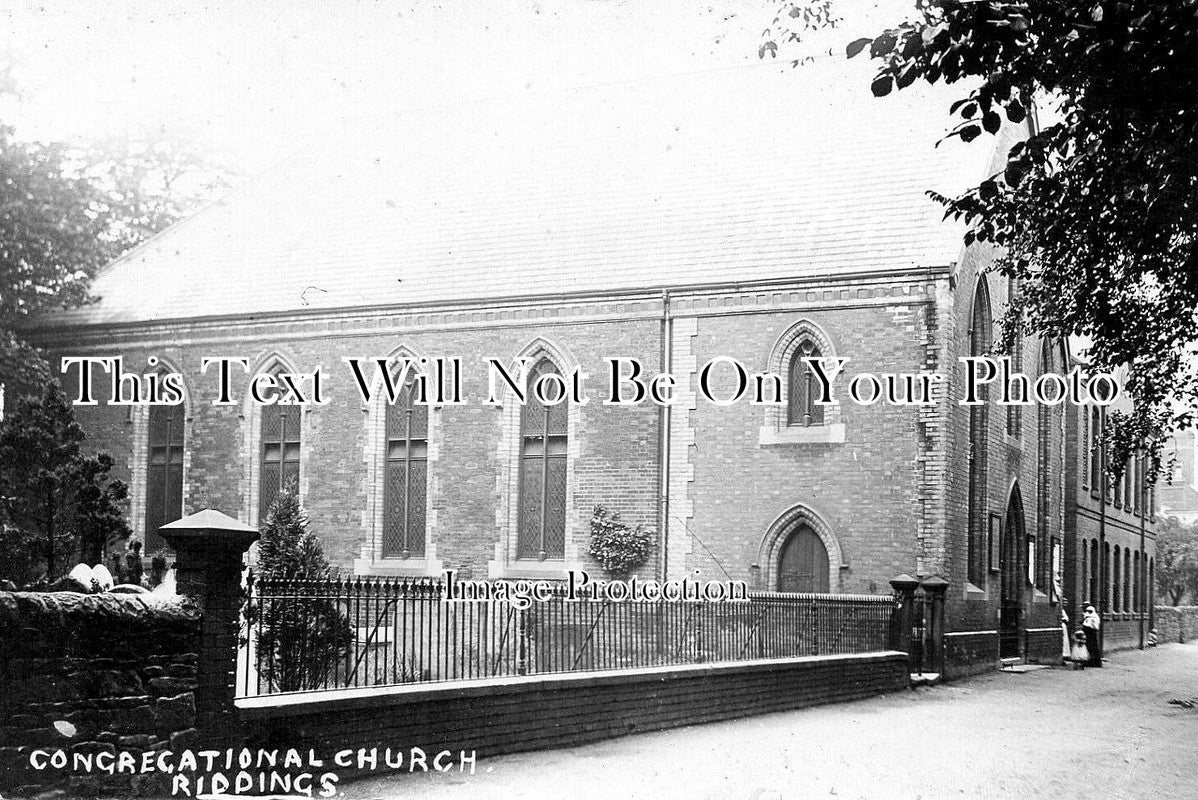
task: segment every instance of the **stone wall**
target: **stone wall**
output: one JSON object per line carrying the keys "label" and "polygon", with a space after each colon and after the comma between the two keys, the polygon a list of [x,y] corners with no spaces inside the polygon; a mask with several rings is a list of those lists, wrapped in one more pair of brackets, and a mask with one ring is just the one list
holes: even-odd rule
{"label": "stone wall", "polygon": [[1157,632],[1157,640],[1159,644],[1190,641],[1198,637],[1198,606],[1156,606],[1154,625]]}
{"label": "stone wall", "polygon": [[161,789],[136,776],[109,776],[100,770],[81,775],[49,768],[38,771],[29,767],[30,752],[38,750],[93,754],[127,752],[134,753],[187,747],[195,740],[195,689],[200,616],[195,607],[144,595],[4,592],[0,594],[0,794],[22,796],[60,788],[68,797],[104,791],[120,795],[145,793]]}

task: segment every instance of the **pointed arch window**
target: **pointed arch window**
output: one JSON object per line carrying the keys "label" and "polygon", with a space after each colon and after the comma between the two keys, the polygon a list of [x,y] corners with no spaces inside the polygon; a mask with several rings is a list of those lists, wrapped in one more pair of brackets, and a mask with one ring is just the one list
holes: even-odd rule
{"label": "pointed arch window", "polygon": [[[986,517],[985,492],[988,455],[988,438],[989,424],[987,391],[984,385],[980,393],[981,405],[970,406],[969,435],[969,490],[968,505],[969,523],[968,546],[968,575],[970,582],[980,586],[984,580],[983,521]],[[979,278],[974,300],[969,331],[969,351],[971,356],[983,356],[990,352],[992,340],[992,316],[989,293],[983,278]]]}
{"label": "pointed arch window", "polygon": [[428,459],[428,405],[416,403],[415,381],[409,380],[397,396],[395,402],[387,406],[385,426],[386,441],[383,528],[381,555],[385,558],[400,558],[421,557],[425,556]]}
{"label": "pointed arch window", "polygon": [[1092,408],[1090,412],[1090,479],[1089,483],[1092,495],[1097,498],[1101,487],[1103,466],[1102,461],[1102,438],[1101,415],[1098,408]]}
{"label": "pointed arch window", "polygon": [[148,449],[146,467],[146,480],[144,553],[150,554],[168,547],[158,533],[158,527],[181,518],[183,499],[184,436],[185,412],[183,405],[150,405],[148,417]]}
{"label": "pointed arch window", "polygon": [[282,489],[293,483],[298,483],[300,470],[301,418],[302,410],[299,405],[262,405],[261,416],[261,432],[259,490],[259,520],[265,520],[271,504]]}
{"label": "pointed arch window", "polygon": [[803,339],[796,348],[788,368],[788,405],[787,425],[806,427],[824,424],[824,406],[815,402],[817,387],[815,376],[805,358],[821,358],[822,354],[818,346],[810,339]]}
{"label": "pointed arch window", "polygon": [[[561,373],[548,359],[543,359],[529,371],[526,384],[528,388],[527,403],[521,407],[520,432],[519,516],[517,543],[517,559],[532,559],[563,558],[565,549],[565,527],[567,484],[568,399],[551,405],[541,402],[531,390],[544,375]],[[546,390],[552,398],[553,388]]]}

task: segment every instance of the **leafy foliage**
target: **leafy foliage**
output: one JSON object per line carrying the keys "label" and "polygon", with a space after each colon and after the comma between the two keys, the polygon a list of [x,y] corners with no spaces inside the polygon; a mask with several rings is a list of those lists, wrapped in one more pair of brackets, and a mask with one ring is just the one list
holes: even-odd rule
{"label": "leafy foliage", "polygon": [[1111,426],[1113,463],[1120,464],[1140,441],[1156,457],[1168,429],[1191,425],[1198,402],[1198,372],[1192,368],[1192,345],[1198,337],[1198,114],[1198,36],[1193,3],[1162,3],[1151,0],[919,0],[914,18],[869,39],[858,39],[846,47],[850,57],[866,52],[881,63],[871,89],[879,97],[921,81],[963,84],[962,95],[948,110],[953,122],[947,135],[967,142],[1000,132],[1005,123],[1024,125],[1033,114],[1034,97],[1056,105],[1050,121],[1010,148],[1004,168],[958,198],[940,198],[948,215],[967,222],[966,240],[1001,247],[995,268],[1019,281],[1021,289],[1004,322],[1004,341],[1009,345],[1020,331],[1051,337],[1084,336],[1092,369],[1110,372],[1127,369],[1124,385],[1136,403],[1131,415],[1116,415]]}
{"label": "leafy foliage", "polygon": [[42,577],[40,582],[51,583],[77,557],[91,564],[100,564],[108,548],[131,535],[123,514],[127,498],[127,485],[108,476],[114,464],[107,452],[85,457],[80,446],[85,437],[65,396],[55,383],[48,383],[40,399],[26,398],[17,403],[16,409],[0,423],[0,548],[4,553],[0,575],[22,585]]}
{"label": "leafy foliage", "polygon": [[[206,165],[193,146],[158,137],[107,141],[84,146],[17,141],[12,127],[0,123],[0,321],[0,380],[10,398],[38,392],[49,370],[36,351],[13,332],[21,318],[48,310],[76,307],[88,302],[90,282],[99,268],[199,206],[225,183],[224,172]],[[15,93],[10,75],[0,71],[0,96]]]}
{"label": "leafy foliage", "polygon": [[[786,52],[787,47],[802,43],[807,33],[824,28],[835,28],[841,19],[836,13],[832,0],[802,0],[802,2],[783,2],[777,9],[774,17],[763,33],[763,40],[758,52],[759,59],[768,55],[775,59],[780,51]],[[796,59],[792,63],[797,66],[803,59]]]}
{"label": "leafy foliage", "polygon": [[1174,606],[1179,605],[1188,593],[1198,601],[1198,524],[1182,525],[1176,517],[1168,517],[1158,525],[1155,567],[1158,596],[1164,597]]}
{"label": "leafy foliage", "polygon": [[634,529],[619,521],[619,513],[610,513],[602,506],[596,506],[590,523],[591,531],[590,553],[610,575],[621,577],[627,576],[646,562],[653,546],[653,534],[638,524]]}
{"label": "leafy foliage", "polygon": [[[346,617],[332,600],[308,597],[297,591],[300,596],[264,600],[257,623],[257,640],[262,676],[277,691],[300,691],[324,686],[327,678],[351,647],[355,635]],[[261,531],[258,558],[261,579],[273,581],[322,581],[332,577],[332,571],[318,538],[308,527],[308,516],[300,505],[296,489],[293,484],[280,492],[270,507]]]}

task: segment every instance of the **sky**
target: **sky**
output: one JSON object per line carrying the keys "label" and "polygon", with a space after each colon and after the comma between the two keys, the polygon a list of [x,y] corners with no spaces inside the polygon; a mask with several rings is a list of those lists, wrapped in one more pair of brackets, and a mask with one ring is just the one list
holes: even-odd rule
{"label": "sky", "polygon": [[[16,126],[20,138],[67,141],[153,133],[190,142],[237,174],[249,176],[317,140],[326,140],[405,109],[426,108],[465,100],[680,73],[729,68],[782,69],[758,60],[757,49],[779,3],[760,0],[494,0],[490,2],[371,2],[366,0],[238,2],[111,0],[100,3],[0,0],[0,59],[7,59],[21,95],[0,104],[0,120]],[[843,53],[844,42],[902,20],[911,4],[902,0],[839,0],[836,8],[845,21],[810,47]]]}

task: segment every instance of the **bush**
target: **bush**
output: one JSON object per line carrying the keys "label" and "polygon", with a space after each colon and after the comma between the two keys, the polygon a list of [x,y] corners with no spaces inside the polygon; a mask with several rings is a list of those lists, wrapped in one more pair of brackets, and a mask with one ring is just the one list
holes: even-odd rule
{"label": "bush", "polygon": [[44,586],[52,583],[80,560],[90,565],[102,564],[111,548],[129,538],[130,530],[124,516],[127,503],[127,485],[109,476],[116,463],[106,452],[88,456],[81,449],[85,438],[68,400],[57,383],[47,383],[40,397],[21,397],[12,413],[0,421],[0,554],[0,578],[10,578],[15,584]]}
{"label": "bush", "polygon": [[633,529],[619,521],[619,513],[610,513],[602,506],[596,506],[591,521],[591,540],[590,553],[612,577],[625,577],[645,563],[653,547],[653,533],[639,524]]}
{"label": "bush", "polygon": [[[330,674],[348,653],[354,641],[354,632],[346,616],[332,599],[286,597],[262,600],[257,629],[257,654],[261,676],[275,691],[300,691],[324,687]],[[282,490],[270,507],[262,527],[258,558],[261,579],[274,581],[328,580],[334,577],[317,536],[308,529],[308,519],[299,502],[295,486]]]}

